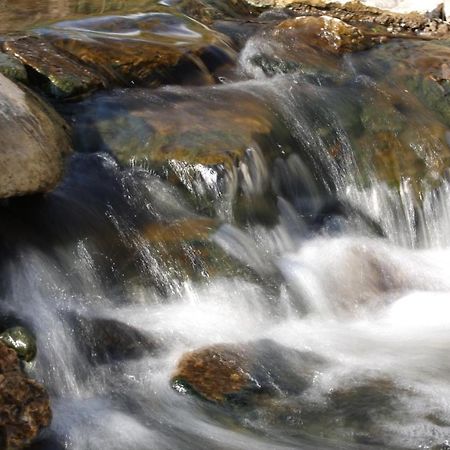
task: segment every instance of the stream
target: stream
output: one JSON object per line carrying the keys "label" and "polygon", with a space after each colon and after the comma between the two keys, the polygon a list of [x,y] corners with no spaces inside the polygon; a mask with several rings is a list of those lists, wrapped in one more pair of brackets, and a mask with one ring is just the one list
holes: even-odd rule
{"label": "stream", "polygon": [[[398,37],[337,54],[310,43],[313,30],[292,38],[292,24],[283,28],[279,22],[293,20],[282,10],[267,11],[250,21],[228,12],[206,24],[174,2],[128,2],[35,2],[35,12],[17,1],[0,27],[5,36],[26,30],[82,58],[99,41],[106,48],[129,44],[126,55],[140,55],[136,42],[161,43],[171,49],[189,48],[190,56],[161,82],[115,77],[109,87],[66,99],[57,88],[47,89],[37,71],[31,70],[47,98],[72,128],[74,153],[68,159],[64,180],[50,194],[20,197],[2,202],[0,210],[0,310],[3,324],[24,324],[37,336],[38,356],[26,369],[50,391],[53,423],[30,448],[34,450],[363,449],[450,449],[450,198],[450,116],[446,86],[434,89],[425,71],[450,55],[450,41]],[[268,379],[272,390],[233,401],[212,401],[198,392],[194,395],[173,377],[184,354],[213,346],[236,348],[257,367],[254,383]],[[102,68],[102,75],[118,70],[112,55]],[[208,3],[224,12],[225,2]],[[206,41],[208,50],[195,53]]]}

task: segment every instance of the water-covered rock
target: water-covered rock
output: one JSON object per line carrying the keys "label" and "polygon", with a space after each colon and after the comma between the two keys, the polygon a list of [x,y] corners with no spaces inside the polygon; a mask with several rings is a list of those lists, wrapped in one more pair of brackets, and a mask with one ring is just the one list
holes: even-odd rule
{"label": "water-covered rock", "polygon": [[367,47],[366,39],[362,32],[357,28],[342,21],[342,20],[327,16],[320,17],[298,17],[286,20],[277,25],[274,31],[274,36],[284,35],[283,39],[289,38],[295,42],[303,42],[322,50],[333,53],[340,53],[361,50]]}
{"label": "water-covered rock", "polygon": [[90,318],[80,316],[74,317],[73,323],[75,339],[79,349],[91,363],[104,364],[109,362],[143,358],[142,357],[152,353],[156,350],[156,346],[151,337],[124,323],[113,319],[96,317]]}
{"label": "water-covered rock", "polygon": [[254,145],[257,137],[269,133],[272,127],[270,114],[265,105],[254,96],[245,92],[207,89],[196,92],[178,89],[157,91],[153,93],[143,90],[120,91],[94,97],[85,101],[81,106],[75,122],[74,137],[80,149],[87,151],[106,151],[115,155],[122,164],[150,164],[154,167],[164,165],[172,161],[190,164],[200,164],[206,166],[221,165],[229,167],[244,156],[246,149]]}
{"label": "water-covered rock", "polygon": [[9,347],[16,351],[19,358],[27,362],[31,361],[35,358],[37,351],[36,340],[34,336],[25,328],[20,326],[15,326],[17,327],[10,328],[4,331],[0,335],[0,340],[4,343]]}
{"label": "water-covered rock", "polygon": [[342,64],[341,59],[341,54],[367,49],[376,42],[369,37],[365,36],[360,29],[339,19],[327,16],[320,17],[301,17],[289,18],[274,26],[268,28],[251,38],[244,55],[248,62],[261,68],[266,75],[299,71],[306,74],[314,74],[331,71],[336,72]]}
{"label": "water-covered rock", "polygon": [[64,122],[51,107],[28,91],[22,89],[0,73],[0,198],[48,191],[54,188],[61,178],[63,173],[64,157],[70,150],[70,142],[67,131],[67,126]]}
{"label": "water-covered rock", "polygon": [[236,193],[240,188],[253,195],[263,194],[269,184],[268,171],[265,165],[266,155],[261,148],[273,129],[273,115],[263,100],[252,94],[238,89],[214,88],[205,87],[197,90],[174,88],[153,91],[136,89],[95,96],[81,104],[79,113],[74,117],[74,139],[79,150],[92,152],[103,151],[111,153],[124,165],[134,165],[153,170],[178,185],[183,185],[202,212],[217,212],[222,217],[229,216]]}
{"label": "water-covered rock", "polygon": [[0,341],[0,448],[8,450],[15,450],[23,448],[31,442],[39,433],[41,429],[49,425],[51,418],[51,413],[48,395],[42,385],[28,377],[21,371],[19,361],[15,352]]}
{"label": "water-covered rock", "polygon": [[297,395],[305,390],[311,383],[316,372],[324,363],[322,359],[312,354],[301,352],[281,346],[272,341],[263,340],[252,343],[236,345],[228,344],[216,345],[186,353],[180,360],[172,378],[172,387],[180,393],[194,393],[203,399],[221,404],[227,404],[245,405],[257,401],[259,397],[277,397],[281,395]]}
{"label": "water-covered rock", "polygon": [[138,82],[153,86],[165,82],[185,80],[208,83],[212,82],[211,72],[219,66],[230,62],[235,55],[226,42],[226,38],[196,21],[185,16],[154,12],[128,16],[103,16],[56,23],[50,27],[36,30],[29,36],[7,38],[3,45],[4,51],[18,58],[29,68],[39,75],[36,80],[30,80],[51,94],[61,97],[70,97],[113,84],[128,85]]}

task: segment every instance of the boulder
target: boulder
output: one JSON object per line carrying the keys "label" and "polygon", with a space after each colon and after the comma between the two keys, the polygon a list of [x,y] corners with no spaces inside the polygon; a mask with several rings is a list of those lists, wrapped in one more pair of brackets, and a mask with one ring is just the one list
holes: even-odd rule
{"label": "boulder", "polygon": [[221,404],[245,405],[257,403],[259,398],[273,398],[291,395],[298,395],[309,386],[318,370],[324,365],[324,361],[315,355],[307,352],[302,352],[287,348],[267,339],[245,344],[223,344],[207,347],[187,353],[180,359],[172,379],[172,387],[180,393],[192,393],[205,400]]}
{"label": "boulder", "polygon": [[63,174],[64,156],[70,152],[70,142],[66,124],[51,107],[30,92],[20,87],[0,73],[0,198],[4,198],[52,190],[60,180]]}
{"label": "boulder", "polygon": [[7,38],[3,45],[4,52],[17,58],[37,75],[37,80],[30,80],[50,94],[59,97],[72,97],[113,84],[126,85],[137,83],[153,86],[166,82],[177,81],[180,76],[184,79],[199,78],[206,83],[212,83],[211,73],[216,67],[230,62],[234,57],[234,53],[226,42],[226,38],[187,16],[153,12],[126,16],[102,16],[57,23],[47,28],[35,30],[29,35]]}
{"label": "boulder", "polygon": [[39,434],[40,430],[50,424],[51,414],[48,395],[43,386],[37,382],[27,377],[22,371],[15,351],[7,347],[4,343],[0,341],[0,448],[8,450],[17,450],[25,447]]}
{"label": "boulder", "polygon": [[220,217],[224,217],[232,206],[227,202],[232,200],[238,189],[245,184],[247,190],[257,194],[263,193],[269,184],[268,175],[264,160],[269,158],[274,146],[270,146],[267,153],[262,151],[262,147],[269,139],[275,119],[273,114],[263,100],[252,94],[238,89],[204,87],[195,91],[180,88],[160,89],[153,91],[134,89],[93,96],[82,103],[74,119],[74,139],[78,149],[90,152],[105,151],[115,156],[122,165],[142,167],[153,170],[175,184],[184,186],[193,201],[198,205],[201,212],[218,213]]}

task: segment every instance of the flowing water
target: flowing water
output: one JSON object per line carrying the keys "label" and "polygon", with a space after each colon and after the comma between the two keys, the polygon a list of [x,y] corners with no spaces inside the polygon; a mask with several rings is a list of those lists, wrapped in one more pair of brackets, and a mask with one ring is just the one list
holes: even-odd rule
{"label": "flowing water", "polygon": [[[429,52],[426,41],[395,41],[367,52],[351,54],[309,70],[285,70],[276,59],[281,49],[264,35],[255,34],[240,49],[235,61],[214,85],[125,88],[96,94],[80,102],[57,105],[74,129],[75,154],[70,158],[65,179],[55,191],[44,197],[16,199],[2,205],[0,232],[1,307],[4,323],[24,323],[38,336],[38,359],[27,367],[32,375],[43,382],[52,396],[53,423],[33,449],[51,450],[274,449],[445,448],[450,435],[450,207],[450,182],[446,173],[448,148],[444,118],[418,101],[398,73],[397,58]],[[243,344],[269,341],[286,353],[287,364],[297,368],[299,351],[314,355],[323,361],[306,390],[249,407],[226,408],[173,390],[170,380],[183,353],[214,344]],[[120,163],[126,143],[149,139],[148,122],[155,135],[178,135],[165,141],[165,151],[177,155],[181,146],[206,148],[206,154],[183,163],[169,156],[167,165],[136,156],[131,164]],[[233,156],[233,163],[221,159],[223,144],[246,141],[245,151]],[[259,63],[261,54],[269,63]]]}

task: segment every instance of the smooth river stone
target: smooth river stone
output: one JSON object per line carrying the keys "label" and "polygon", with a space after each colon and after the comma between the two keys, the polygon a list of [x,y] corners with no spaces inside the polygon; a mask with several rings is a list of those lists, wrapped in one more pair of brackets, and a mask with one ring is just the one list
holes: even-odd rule
{"label": "smooth river stone", "polygon": [[0,74],[0,198],[4,198],[40,192],[47,192],[53,189],[63,176],[64,156],[70,152],[70,143],[66,124],[51,107],[31,93],[14,84],[11,80]]}

